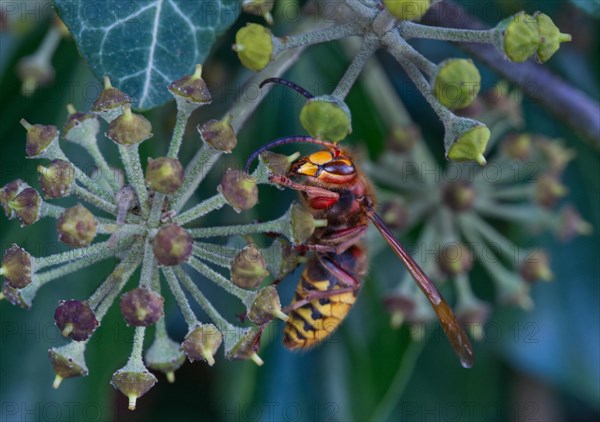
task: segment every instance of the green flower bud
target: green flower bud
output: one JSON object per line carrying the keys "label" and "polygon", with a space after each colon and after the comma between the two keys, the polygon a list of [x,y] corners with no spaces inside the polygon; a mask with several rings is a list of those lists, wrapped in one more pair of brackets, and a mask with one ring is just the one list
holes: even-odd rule
{"label": "green flower bud", "polygon": [[545,208],[551,208],[563,197],[568,193],[568,189],[561,182],[557,176],[551,173],[547,173],[539,177],[536,183],[535,190],[535,201],[541,206]]}
{"label": "green flower bud", "polygon": [[524,62],[536,52],[540,45],[540,35],[536,18],[533,17],[524,12],[520,12],[504,20],[497,25],[496,29],[499,36],[495,43],[499,51],[504,53],[512,62]]}
{"label": "green flower bud", "polygon": [[451,109],[461,109],[470,105],[476,98],[479,92],[481,83],[481,75],[471,59],[449,59],[439,64],[437,71],[432,80],[432,84],[436,98],[445,106]]}
{"label": "green flower bud", "polygon": [[385,223],[389,228],[397,230],[401,230],[405,227],[408,222],[409,212],[406,206],[403,201],[399,200],[390,200],[383,203],[380,210],[381,217]]}
{"label": "green flower bud", "polygon": [[178,80],[171,83],[168,87],[175,99],[179,108],[185,110],[189,113],[202,105],[209,104],[212,102],[212,97],[205,82],[202,78],[202,65],[197,64],[193,74],[184,76]]}
{"label": "green flower bud", "polygon": [[260,346],[260,339],[264,328],[258,327],[248,327],[246,328],[240,328],[236,331],[230,330],[224,333],[224,338],[225,358],[233,360],[245,360],[250,359],[254,361],[258,366],[262,366],[264,363],[257,353]]}
{"label": "green flower bud", "polygon": [[[489,129],[483,124],[468,119],[464,119],[460,122],[466,123],[466,125],[456,125],[449,132],[446,128],[446,145],[450,145],[447,151],[447,158],[453,161],[460,162],[466,162],[473,161],[477,162],[481,165],[485,165],[486,161],[484,153],[491,134]],[[464,131],[460,131],[463,127]]]}
{"label": "green flower bud", "polygon": [[386,139],[386,146],[392,151],[399,154],[407,153],[413,149],[419,139],[421,139],[421,134],[419,128],[413,124],[405,126],[395,126],[389,133]]}
{"label": "green flower bud", "polygon": [[593,231],[592,225],[583,219],[580,214],[574,206],[570,204],[566,204],[560,211],[558,224],[555,230],[555,232],[559,239],[564,242],[572,240],[575,237],[579,235],[590,235]]}
{"label": "green flower bud", "polygon": [[266,268],[266,262],[260,250],[254,245],[250,244],[243,249],[233,260],[231,266],[231,279],[234,284],[244,289],[253,289],[259,286],[262,282],[269,274]]}
{"label": "green flower bud", "polygon": [[540,12],[536,12],[533,17],[537,20],[537,24],[540,37],[540,42],[539,47],[537,50],[537,58],[539,62],[543,63],[549,60],[556,52],[559,48],[562,42],[570,42],[573,37],[569,34],[565,34],[561,33],[558,27],[554,23],[550,17],[545,14]]}
{"label": "green flower bud", "polygon": [[127,397],[129,401],[128,410],[135,410],[137,399],[146,393],[156,384],[157,380],[155,376],[147,370],[147,368],[140,362],[134,360],[130,360],[127,365],[114,373],[111,382],[113,387],[121,391]]}
{"label": "green flower bud", "polygon": [[58,159],[52,161],[50,165],[46,167],[39,165],[36,170],[40,173],[40,185],[46,197],[51,198],[61,198],[69,195],[75,178],[75,170],[73,165],[67,161]]}
{"label": "green flower bud", "polygon": [[184,176],[184,170],[179,160],[174,158],[160,157],[153,160],[149,160],[145,175],[146,184],[150,189],[163,194],[173,194],[179,189],[183,182]]}
{"label": "green flower bud", "polygon": [[383,2],[388,11],[395,17],[400,20],[415,20],[421,18],[427,11],[431,5],[431,0],[383,0]]}
{"label": "green flower bud", "polygon": [[256,296],[254,301],[248,311],[248,315],[249,319],[258,325],[263,325],[271,321],[275,317],[287,322],[288,316],[282,312],[280,299],[276,289],[274,286],[270,285],[259,291]]}
{"label": "green flower bud", "polygon": [[231,124],[233,117],[232,115],[228,115],[222,120],[210,120],[203,125],[198,127],[198,131],[203,141],[210,146],[215,149],[229,154],[237,145],[237,136]]}
{"label": "green flower bud", "polygon": [[12,288],[21,289],[30,284],[32,280],[32,258],[30,254],[16,244],[12,244],[4,253],[0,269],[0,273]]}
{"label": "green flower bud", "polygon": [[20,122],[27,132],[26,137],[26,154],[28,158],[33,158],[44,157],[44,153],[51,147],[51,145],[58,141],[59,132],[55,126],[49,125],[42,125],[38,124],[32,125],[22,118]]}
{"label": "green flower bud", "polygon": [[11,200],[8,203],[8,207],[17,217],[20,220],[21,226],[26,226],[37,222],[40,217],[40,209],[42,202],[41,197],[35,189],[28,187],[24,189]]}
{"label": "green flower bud", "polygon": [[17,179],[7,184],[0,189],[0,205],[2,205],[5,214],[7,218],[11,219],[16,217],[15,213],[10,207],[10,203],[20,192],[29,187],[30,186],[21,179]]}
{"label": "green flower bud", "polygon": [[247,210],[255,206],[258,202],[258,192],[257,181],[244,171],[228,169],[223,178],[218,188],[219,192],[223,194],[228,203],[232,206],[235,211],[239,213],[243,210]]}
{"label": "green flower bud", "polygon": [[135,288],[121,296],[120,309],[122,315],[129,326],[147,326],[155,324],[164,314],[164,299],[161,295],[146,288]]}
{"label": "green flower bud", "polygon": [[503,150],[507,156],[514,160],[522,161],[526,161],[530,159],[532,155],[532,149],[533,145],[531,135],[529,134],[510,134],[507,138],[503,140],[501,145]]}
{"label": "green flower bud", "polygon": [[322,96],[313,98],[307,101],[301,110],[300,119],[302,125],[312,137],[318,138],[326,141],[337,142],[345,138],[352,131],[351,122],[351,114],[347,105],[341,100],[328,96]]}
{"label": "green flower bud", "polygon": [[298,255],[298,250],[291,245],[289,241],[281,237],[274,241],[270,247],[267,250],[265,255],[268,257],[267,262],[267,267],[269,271],[274,277],[277,280],[281,280],[291,272],[299,265]]}
{"label": "green flower bud", "polygon": [[176,342],[172,340],[166,335],[157,335],[153,343],[147,351],[145,357],[146,365],[151,369],[162,372],[166,375],[168,382],[173,383],[175,379],[174,372],[181,367],[185,360],[185,355],[180,349],[180,345]]}
{"label": "green flower bud", "polygon": [[566,148],[563,143],[557,140],[551,140],[541,137],[536,140],[536,145],[542,153],[547,162],[549,172],[557,175],[562,173],[569,163],[571,161],[576,157],[576,153],[574,149]]}
{"label": "green flower bud", "polygon": [[17,63],[17,74],[23,83],[21,89],[22,95],[27,97],[33,95],[37,88],[48,85],[54,80],[55,74],[55,70],[46,54],[42,53],[43,54],[34,53],[34,54],[21,58]]}
{"label": "green flower bud", "polygon": [[528,254],[524,261],[520,266],[519,271],[524,280],[531,283],[541,280],[546,281],[551,281],[553,278],[553,274],[549,266],[549,258],[546,252],[542,250],[536,250],[529,254]]}
{"label": "green flower bud", "polygon": [[63,346],[49,349],[48,353],[51,364],[56,375],[53,384],[53,388],[57,389],[60,385],[63,379],[89,375],[88,374],[88,369],[86,365],[84,353],[86,346],[86,342],[73,341]]}
{"label": "green flower bud", "polygon": [[100,128],[100,122],[94,114],[88,113],[77,112],[73,106],[70,103],[67,108],[69,114],[66,122],[63,128],[63,137],[70,142],[81,144],[90,140],[95,140]]}
{"label": "green flower bud", "polygon": [[311,213],[306,210],[303,206],[295,203],[292,206],[289,212],[291,224],[290,227],[290,232],[285,235],[295,245],[307,243],[306,242],[314,232],[316,228],[327,226],[327,220],[316,220]]}
{"label": "green flower bud", "polygon": [[105,75],[104,80],[104,88],[100,95],[92,107],[92,111],[97,113],[108,122],[112,122],[117,117],[123,113],[125,106],[130,106],[132,102],[130,97],[126,94],[112,86],[109,78]]}
{"label": "green flower bud", "polygon": [[236,38],[236,44],[232,47],[236,51],[241,62],[245,67],[253,71],[259,71],[265,68],[273,59],[275,50],[274,39],[270,30],[261,25],[255,24],[248,24],[237,31]]}
{"label": "green flower bud", "polygon": [[471,209],[475,200],[476,192],[472,184],[467,181],[458,181],[449,183],[445,187],[443,193],[443,199],[445,204],[454,211],[459,212],[467,211]]}
{"label": "green flower bud", "polygon": [[274,153],[270,151],[266,151],[261,153],[259,157],[260,161],[265,165],[269,173],[272,174],[285,176],[288,172],[293,162],[300,157],[300,153],[295,153],[289,156],[287,156],[280,154]]}
{"label": "green flower bud", "polygon": [[181,347],[185,355],[191,362],[196,361],[203,361],[207,362],[209,366],[213,366],[215,362],[214,356],[221,345],[223,337],[220,331],[212,324],[201,324],[189,332],[182,343]]}
{"label": "green flower bud", "polygon": [[132,113],[129,105],[125,105],[123,114],[122,114],[111,122],[106,136],[117,144],[124,145],[133,145],[138,144],[153,136],[151,124],[147,119],[140,115]]}
{"label": "green flower bud", "polygon": [[178,225],[172,224],[160,227],[153,241],[153,252],[159,264],[166,266],[171,266],[178,265],[188,260],[192,252],[193,240],[187,231]]}
{"label": "green flower bud", "polygon": [[59,240],[68,245],[74,247],[81,247],[88,246],[94,239],[97,233],[96,220],[93,214],[86,208],[79,204],[64,211],[57,222],[57,230],[59,234]]}
{"label": "green flower bud", "polygon": [[275,0],[243,0],[242,6],[243,12],[250,14],[263,17],[270,26],[273,22],[273,18],[271,12],[274,6]]}
{"label": "green flower bud", "polygon": [[439,252],[437,256],[437,261],[439,268],[446,276],[451,277],[469,272],[472,268],[473,264],[473,254],[463,243],[451,243],[445,245]]}

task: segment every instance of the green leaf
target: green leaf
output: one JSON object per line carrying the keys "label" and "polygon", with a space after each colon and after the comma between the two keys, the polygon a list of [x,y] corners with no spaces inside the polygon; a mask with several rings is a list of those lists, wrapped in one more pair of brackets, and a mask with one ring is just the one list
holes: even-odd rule
{"label": "green leaf", "polygon": [[171,96],[166,87],[171,82],[193,71],[194,65],[205,60],[217,36],[226,30],[238,17],[241,7],[241,0],[141,0],[126,2],[118,0],[53,0],[60,16],[73,35],[80,51],[98,78],[108,75],[115,86],[132,96],[136,109],[147,109],[156,107],[170,100]]}

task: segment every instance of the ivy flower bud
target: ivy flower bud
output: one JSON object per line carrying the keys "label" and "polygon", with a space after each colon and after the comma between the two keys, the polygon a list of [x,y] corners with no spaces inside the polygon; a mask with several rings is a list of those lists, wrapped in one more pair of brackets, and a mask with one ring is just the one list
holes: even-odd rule
{"label": "ivy flower bud", "polygon": [[89,245],[95,238],[97,231],[96,220],[93,214],[86,208],[79,204],[64,211],[57,222],[57,230],[59,234],[59,240],[68,245],[74,247],[83,247]]}
{"label": "ivy flower bud", "polygon": [[[486,160],[484,154],[491,134],[489,129],[481,123],[465,119],[467,126],[463,131],[456,134],[454,131],[458,128],[454,127],[449,131],[446,128],[446,144],[450,146],[447,153],[447,158],[453,161],[460,162],[465,162],[474,161],[482,165],[486,165]],[[459,124],[454,126],[463,126]]]}
{"label": "ivy flower bud", "polygon": [[106,121],[110,122],[123,113],[124,107],[126,106],[130,106],[132,102],[131,98],[123,92],[112,86],[109,78],[105,75],[104,80],[104,88],[95,102],[92,107],[92,111],[101,115]]}
{"label": "ivy flower bud", "polygon": [[576,153],[574,149],[566,148],[559,140],[551,140],[540,137],[536,141],[536,146],[539,148],[547,162],[548,168],[549,171],[554,174],[561,174],[570,162],[576,157]]}
{"label": "ivy flower bud", "polygon": [[211,147],[219,151],[222,151],[229,154],[237,145],[237,136],[231,124],[233,116],[229,114],[223,120],[211,120],[198,127],[198,131],[203,141]]}
{"label": "ivy flower bud", "polygon": [[273,242],[272,244],[267,250],[265,255],[269,258],[267,261],[267,268],[276,280],[281,280],[296,268],[299,264],[298,257],[299,254],[297,249],[292,246],[289,241],[282,237],[280,237]]}
{"label": "ivy flower bud", "polygon": [[254,15],[263,17],[268,24],[271,25],[273,24],[273,17],[271,13],[275,2],[275,0],[243,0],[242,6],[242,10],[246,13]]}
{"label": "ivy flower bud", "polygon": [[384,298],[384,306],[391,315],[390,324],[393,329],[399,329],[403,324],[406,319],[410,320],[416,308],[416,304],[413,297],[400,293],[395,293]]}
{"label": "ivy flower bud", "polygon": [[567,204],[560,210],[559,223],[556,229],[556,234],[560,240],[564,242],[569,241],[578,235],[590,235],[593,231],[592,225],[583,219],[580,214],[574,206],[570,204]]}
{"label": "ivy flower bud", "polygon": [[128,325],[133,326],[147,326],[155,324],[164,314],[164,299],[161,295],[146,288],[136,288],[122,295],[120,305],[120,311]]}
{"label": "ivy flower bud", "polygon": [[99,325],[94,313],[87,303],[77,300],[68,300],[64,301],[60,301],[54,315],[55,322],[64,337],[69,337],[76,341],[84,341],[91,337],[93,333]]}
{"label": "ivy flower bud", "polygon": [[262,325],[268,323],[275,317],[287,322],[288,316],[282,312],[280,299],[276,289],[274,286],[270,285],[259,291],[249,309],[248,314],[249,319],[258,325]]}
{"label": "ivy flower bud", "polygon": [[212,324],[201,324],[189,332],[182,343],[181,348],[191,362],[198,361],[203,361],[207,362],[209,366],[213,366],[215,362],[214,356],[221,345],[223,337],[220,331]]}
{"label": "ivy flower bud", "polygon": [[236,51],[241,62],[248,69],[254,71],[259,71],[263,69],[273,60],[275,48],[274,39],[270,30],[261,25],[251,23],[238,30],[236,37],[236,42],[233,46],[233,50]]}
{"label": "ivy flower bud", "polygon": [[432,84],[436,98],[446,107],[452,109],[461,109],[470,105],[476,98],[480,90],[481,78],[479,71],[471,59],[449,59],[439,64],[437,71],[433,77]]}
{"label": "ivy flower bud", "polygon": [[190,75],[187,75],[169,84],[168,88],[174,97],[177,103],[179,108],[183,107],[189,111],[192,111],[198,107],[212,102],[212,97],[205,82],[202,78],[202,65],[197,64],[194,73]]}
{"label": "ivy flower bud", "polygon": [[113,374],[111,382],[112,386],[122,392],[129,399],[128,410],[135,410],[137,399],[146,393],[156,384],[157,380],[155,376],[147,370],[147,368],[140,362],[130,360],[125,367],[121,368]]}
{"label": "ivy flower bud", "polygon": [[550,59],[556,52],[559,48],[562,42],[570,42],[573,37],[569,34],[565,34],[561,33],[558,27],[554,23],[550,17],[545,14],[537,11],[533,16],[536,20],[540,38],[540,43],[537,52],[537,58],[540,63],[544,63]]}
{"label": "ivy flower bud", "polygon": [[427,11],[431,5],[431,0],[383,0],[383,2],[388,11],[395,17],[400,20],[415,20],[421,18]]}
{"label": "ivy flower bud", "polygon": [[157,335],[155,340],[146,352],[145,359],[146,365],[151,369],[162,372],[166,375],[168,382],[173,383],[175,379],[174,376],[174,372],[181,367],[185,360],[185,355],[180,349],[180,345],[165,335]]}
{"label": "ivy flower bud", "polygon": [[250,244],[243,249],[233,260],[231,266],[231,279],[234,284],[244,289],[253,289],[259,286],[262,282],[269,274],[266,268],[267,266],[266,262],[260,250],[254,245]]}
{"label": "ivy flower bud", "polygon": [[5,280],[2,284],[0,298],[4,298],[13,305],[26,310],[30,309],[32,304],[32,299],[29,295],[25,295],[23,290],[14,288]]}
{"label": "ivy flower bud", "polygon": [[258,202],[258,192],[257,181],[244,171],[228,169],[225,174],[218,188],[218,191],[223,194],[228,203],[232,206],[235,211],[239,213],[244,210],[247,210],[255,206]]}
{"label": "ivy flower bud", "polygon": [[224,337],[225,355],[226,359],[243,360],[252,359],[258,366],[262,366],[264,363],[257,353],[260,346],[260,339],[264,328],[258,327],[248,327],[239,329],[238,331],[226,332]]}
{"label": "ivy flower bud", "polygon": [[178,265],[188,260],[192,252],[193,240],[188,232],[180,226],[173,224],[161,226],[153,240],[153,253],[159,264],[166,266],[171,266]]}
{"label": "ivy flower bud", "polygon": [[53,143],[58,141],[59,132],[55,126],[38,124],[32,125],[24,119],[21,119],[20,123],[27,130],[26,139],[26,154],[28,158],[34,158],[43,157],[44,154]]}
{"label": "ivy flower bud", "polygon": [[386,225],[391,228],[397,230],[402,230],[406,225],[408,221],[409,216],[409,212],[405,204],[400,200],[391,200],[383,202],[380,210],[381,216]]}
{"label": "ivy flower bud", "polygon": [[69,114],[63,128],[63,137],[67,140],[74,143],[82,145],[85,142],[91,139],[95,140],[96,136],[99,132],[100,127],[100,123],[96,115],[89,113],[77,112],[71,104],[67,107]]}
{"label": "ivy flower bud", "polygon": [[4,186],[0,190],[0,205],[2,205],[5,214],[7,218],[11,219],[16,217],[16,215],[9,205],[12,200],[23,190],[30,186],[21,179],[17,179],[10,182]]}
{"label": "ivy flower bud", "polygon": [[490,306],[485,302],[477,300],[473,300],[465,304],[459,304],[455,310],[455,315],[460,323],[467,328],[469,334],[477,341],[482,341],[484,337],[484,327],[488,320],[491,312]]}
{"label": "ivy flower bud", "polygon": [[549,258],[546,252],[542,250],[536,250],[529,254],[519,268],[519,272],[525,281],[532,283],[539,280],[550,281],[553,279],[553,274],[549,266]]}
{"label": "ivy flower bud", "polygon": [[12,288],[21,289],[30,284],[32,280],[32,258],[30,254],[16,244],[12,244],[4,253],[0,269],[0,273]]}
{"label": "ivy flower bud", "polygon": [[8,203],[8,207],[17,217],[20,220],[21,226],[25,226],[33,224],[40,218],[40,209],[42,202],[41,197],[35,189],[28,187],[23,190],[11,200]]}
{"label": "ivy flower bud", "polygon": [[507,138],[503,140],[501,146],[503,150],[507,156],[514,160],[522,161],[526,161],[531,158],[532,154],[532,138],[530,134],[510,134]]}
{"label": "ivy flower bud", "polygon": [[502,21],[497,25],[496,29],[499,36],[495,43],[498,50],[506,55],[512,62],[524,62],[536,52],[540,45],[540,35],[536,18],[524,12],[520,12]]}
{"label": "ivy flower bud", "polygon": [[64,160],[58,159],[52,161],[50,165],[46,167],[39,165],[36,170],[40,173],[40,185],[46,197],[51,198],[61,198],[69,195],[75,178],[75,170],[72,164]]}
{"label": "ivy flower bud", "polygon": [[442,273],[449,277],[451,277],[469,272],[472,268],[473,264],[473,253],[463,244],[458,242],[447,244],[438,252],[437,259],[438,266]]}
{"label": "ivy flower bud", "polygon": [[411,124],[406,126],[396,126],[390,131],[386,139],[386,146],[392,151],[399,154],[403,154],[407,153],[413,149],[417,142],[422,137],[419,128],[415,125]]}
{"label": "ivy flower bud", "polygon": [[160,157],[153,160],[149,160],[145,175],[146,184],[150,189],[163,194],[173,194],[179,189],[183,182],[184,176],[184,170],[179,160],[174,158]]}
{"label": "ivy flower bud", "polygon": [[312,214],[299,204],[296,203],[292,205],[290,212],[291,229],[287,236],[292,243],[297,245],[306,243],[306,242],[314,232],[316,228],[327,226],[327,220],[318,220],[314,218]]}
{"label": "ivy flower bud", "polygon": [[290,168],[292,163],[297,160],[300,156],[299,151],[289,156],[284,155],[271,152],[272,151],[266,151],[261,153],[259,157],[260,161],[265,165],[269,173],[269,174],[282,175],[286,175]]}
{"label": "ivy flower bud", "polygon": [[301,110],[300,119],[302,125],[312,137],[334,142],[342,141],[352,130],[351,113],[349,108],[342,100],[329,96],[322,96],[309,99]]}
{"label": "ivy flower bud", "polygon": [[45,86],[53,82],[55,75],[55,70],[48,58],[42,57],[45,55],[35,54],[21,58],[17,64],[17,71],[19,78],[23,81],[22,90],[22,94],[25,96],[31,96],[36,90],[39,87]]}
{"label": "ivy flower bud", "polygon": [[535,190],[535,201],[541,206],[545,208],[552,208],[557,203],[559,199],[565,196],[568,192],[566,186],[562,184],[557,176],[551,173],[547,173],[539,177],[536,183]]}
{"label": "ivy flower bud", "polygon": [[56,376],[53,384],[53,388],[57,389],[60,385],[63,379],[89,375],[88,374],[88,368],[87,368],[84,355],[86,343],[84,342],[73,341],[63,346],[49,349],[48,352],[49,358]]}
{"label": "ivy flower bud", "polygon": [[125,105],[123,114],[122,114],[111,122],[106,136],[117,144],[124,145],[133,145],[138,144],[153,136],[151,124],[148,120],[141,115],[132,113],[131,109],[129,105]]}
{"label": "ivy flower bud", "polygon": [[446,185],[443,191],[443,199],[445,204],[454,211],[459,212],[467,211],[471,209],[475,200],[476,192],[471,182],[464,180],[463,181],[451,182]]}

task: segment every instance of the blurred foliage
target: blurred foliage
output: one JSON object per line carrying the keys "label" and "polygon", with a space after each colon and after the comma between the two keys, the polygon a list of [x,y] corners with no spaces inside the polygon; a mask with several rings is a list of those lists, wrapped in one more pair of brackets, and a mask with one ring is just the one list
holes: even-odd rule
{"label": "blurred foliage", "polygon": [[[496,312],[485,330],[485,341],[475,345],[476,365],[468,371],[461,368],[438,328],[430,328],[427,342],[411,342],[407,327],[394,332],[380,301],[386,289],[398,275],[401,265],[388,251],[374,257],[359,300],[335,337],[320,347],[307,353],[291,353],[281,345],[280,325],[275,324],[263,337],[264,367],[258,368],[251,362],[218,361],[212,369],[200,363],[184,365],[174,385],[161,378],[133,413],[127,411],[126,399],[108,384],[112,373],[127,359],[133,329],[124,326],[116,309],[112,309],[87,351],[90,376],[65,382],[59,390],[51,390],[53,374],[46,356],[49,348],[63,343],[51,317],[59,298],[86,297],[113,265],[105,262],[71,276],[42,291],[29,312],[0,303],[0,420],[217,420],[230,421],[463,420],[468,421],[597,420],[600,410],[599,239],[600,225],[600,156],[532,102],[524,101],[527,130],[565,139],[567,146],[578,149],[578,157],[565,175],[572,199],[597,234],[561,245],[549,238],[525,239],[550,251],[556,282],[534,288],[535,311],[528,313],[506,308]],[[63,40],[53,60],[57,77],[53,84],[36,92],[32,98],[22,98],[15,68],[17,59],[36,50],[48,24],[38,22],[26,34],[0,42],[7,54],[0,54],[2,74],[0,81],[0,186],[18,176],[34,183],[36,165],[23,159],[24,132],[18,122],[22,116],[32,122],[55,123],[64,121],[67,102],[83,109],[91,105],[99,86],[79,57],[73,41]],[[547,1],[543,6],[565,32],[580,34],[549,63],[553,70],[595,98],[599,98],[599,21],[583,14],[568,1]],[[194,124],[222,115],[249,74],[241,69],[229,47],[236,29],[244,23],[239,21],[217,44],[204,69],[216,103],[193,115],[183,148],[191,154],[199,144]],[[302,133],[297,117],[303,100],[274,90],[239,136],[239,146],[228,159],[230,166],[240,165],[255,148],[276,137]],[[312,47],[286,76],[318,94],[331,91],[349,61],[337,44]],[[379,57],[432,150],[442,159],[442,128],[436,117],[403,73],[383,54]],[[347,144],[367,146],[372,158],[382,154],[386,130],[358,82],[347,101],[354,114],[354,131]],[[54,228],[46,220],[23,230],[1,218],[2,250],[14,241],[35,252],[56,240]],[[251,213],[239,217],[228,211],[219,216],[224,222],[262,220],[281,214],[295,197],[293,192],[262,188],[260,205]],[[150,113],[158,140],[143,147],[143,155],[158,155],[166,151],[168,133],[174,122],[175,107],[171,104]],[[418,47],[433,61],[461,53],[445,43],[423,42]],[[169,331],[180,340],[185,334],[185,324],[167,299]],[[512,1],[485,2],[505,14],[535,4]],[[298,270],[282,283],[282,298],[289,301],[299,275]],[[483,88],[497,82],[492,71],[482,68]],[[214,174],[203,186],[212,191],[221,174]],[[484,8],[473,8],[480,18],[489,19]],[[486,274],[479,268],[475,268],[473,279]],[[238,308],[225,315],[232,320]],[[512,233],[522,241],[525,233]]]}

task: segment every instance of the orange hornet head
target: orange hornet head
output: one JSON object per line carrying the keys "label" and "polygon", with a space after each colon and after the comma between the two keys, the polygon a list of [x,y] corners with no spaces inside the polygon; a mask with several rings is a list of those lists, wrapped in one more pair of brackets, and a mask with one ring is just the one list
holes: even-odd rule
{"label": "orange hornet head", "polygon": [[293,163],[289,171],[289,175],[295,175],[311,177],[315,178],[319,181],[329,183],[342,185],[353,181],[357,175],[355,167],[351,160],[338,151],[322,150],[300,158]]}

